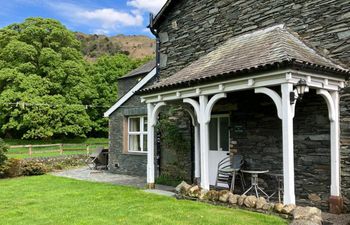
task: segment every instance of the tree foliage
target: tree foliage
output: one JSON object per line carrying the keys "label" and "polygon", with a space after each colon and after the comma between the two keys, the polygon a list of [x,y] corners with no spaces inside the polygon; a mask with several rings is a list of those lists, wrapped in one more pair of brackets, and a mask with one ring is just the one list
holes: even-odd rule
{"label": "tree foliage", "polygon": [[103,56],[94,63],[86,62],[81,52],[80,42],[76,38],[75,34],[67,29],[59,22],[52,19],[30,18],[19,24],[13,24],[0,30],[0,125],[2,134],[9,137],[20,137],[30,139],[41,139],[71,137],[83,137],[94,134],[104,135],[107,130],[107,120],[102,118],[103,112],[117,99],[116,79],[139,65],[140,61],[134,61],[123,55],[109,56]]}

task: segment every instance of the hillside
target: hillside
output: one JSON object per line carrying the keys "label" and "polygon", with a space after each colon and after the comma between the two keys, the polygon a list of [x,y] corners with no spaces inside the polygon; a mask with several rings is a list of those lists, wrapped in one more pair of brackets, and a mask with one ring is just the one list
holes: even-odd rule
{"label": "hillside", "polygon": [[150,38],[146,36],[138,35],[134,35],[130,36],[120,35],[109,37],[102,35],[89,35],[81,33],[76,33],[77,38],[82,42],[82,50],[85,56],[89,59],[94,59],[97,57],[106,53],[108,54],[123,53],[129,55],[133,58],[138,59],[154,55],[155,53],[155,40]]}

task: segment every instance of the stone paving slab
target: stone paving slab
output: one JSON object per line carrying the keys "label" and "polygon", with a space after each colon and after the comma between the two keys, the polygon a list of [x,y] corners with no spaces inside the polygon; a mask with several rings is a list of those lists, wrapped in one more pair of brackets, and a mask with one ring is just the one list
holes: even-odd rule
{"label": "stone paving slab", "polygon": [[[109,173],[108,171],[91,170],[87,167],[83,167],[85,168],[80,168],[67,170],[56,172],[50,173],[55,176],[71,178],[79,180],[91,181],[96,182],[108,183],[116,185],[128,186],[140,188],[142,189],[146,187],[146,178],[144,177],[133,176],[118,174]],[[171,187],[163,185],[156,185],[156,190],[147,190],[147,192],[165,195],[169,196],[175,191],[174,187]]]}

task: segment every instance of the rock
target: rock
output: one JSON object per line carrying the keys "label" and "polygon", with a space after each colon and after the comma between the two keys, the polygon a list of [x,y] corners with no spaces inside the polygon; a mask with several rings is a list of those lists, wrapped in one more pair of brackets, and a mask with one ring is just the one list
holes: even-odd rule
{"label": "rock", "polygon": [[191,187],[188,192],[189,194],[189,196],[194,197],[198,197],[199,195],[200,189],[198,185],[194,185],[196,186]]}
{"label": "rock", "polygon": [[285,205],[283,208],[281,212],[287,214],[292,214],[294,209],[297,207],[293,204],[287,204],[289,205]]}
{"label": "rock", "polygon": [[265,198],[263,197],[259,197],[257,200],[256,204],[256,208],[258,209],[262,209],[263,207],[267,202]]}
{"label": "rock", "polygon": [[263,205],[262,209],[266,211],[270,211],[274,209],[275,205],[272,203],[267,203]]}
{"label": "rock", "polygon": [[256,196],[249,196],[245,198],[244,201],[244,205],[249,208],[254,208],[256,205],[257,200]]}
{"label": "rock", "polygon": [[208,192],[207,190],[202,189],[199,191],[198,198],[201,200],[205,200]]}
{"label": "rock", "polygon": [[192,186],[188,184],[184,181],[182,181],[175,189],[177,193],[186,194]]}
{"label": "rock", "polygon": [[211,201],[218,201],[219,197],[219,195],[218,191],[214,190],[211,190],[206,193],[206,197],[205,198]]}
{"label": "rock", "polygon": [[281,213],[284,206],[282,203],[277,203],[276,205],[275,203],[274,209],[276,212]]}
{"label": "rock", "polygon": [[293,216],[294,220],[303,220],[310,221],[316,224],[322,224],[322,213],[320,209],[313,207],[296,207],[293,212]]}
{"label": "rock", "polygon": [[242,195],[238,197],[238,201],[237,202],[239,206],[243,206],[245,198],[248,197],[246,195]]}
{"label": "rock", "polygon": [[230,195],[228,200],[230,204],[237,204],[238,202],[238,198],[241,196],[237,195],[231,194],[233,195]]}
{"label": "rock", "polygon": [[316,194],[313,193],[308,195],[308,199],[313,202],[317,202],[317,203],[321,202],[321,198]]}
{"label": "rock", "polygon": [[219,201],[224,202],[228,202],[230,192],[232,194],[230,191],[226,190],[223,190],[219,192]]}

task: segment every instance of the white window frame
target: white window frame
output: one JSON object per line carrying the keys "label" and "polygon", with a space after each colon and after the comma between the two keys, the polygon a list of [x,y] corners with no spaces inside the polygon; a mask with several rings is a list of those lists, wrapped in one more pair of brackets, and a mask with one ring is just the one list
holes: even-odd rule
{"label": "white window frame", "polygon": [[[127,136],[128,138],[127,142],[128,148],[127,146],[128,152],[133,153],[147,153],[147,150],[144,150],[144,136],[147,135],[147,131],[144,130],[144,122],[146,118],[147,120],[147,116],[132,116],[128,117],[128,125]],[[130,137],[131,135],[136,136],[136,135],[140,136],[140,151],[134,151],[130,150]],[[130,131],[130,120],[133,119],[140,119],[140,131],[136,132],[134,132]]]}
{"label": "white window frame", "polygon": [[[210,149],[210,151],[221,152],[229,152],[229,148],[228,151],[224,151],[220,146],[220,140],[221,136],[220,129],[220,118],[228,118],[229,124],[230,122],[230,115],[228,114],[214,114],[216,115],[211,115],[212,120],[214,118],[218,119],[217,120],[217,148],[216,150]],[[228,146],[230,146],[230,129],[228,129]],[[210,147],[210,142],[209,145]]]}

